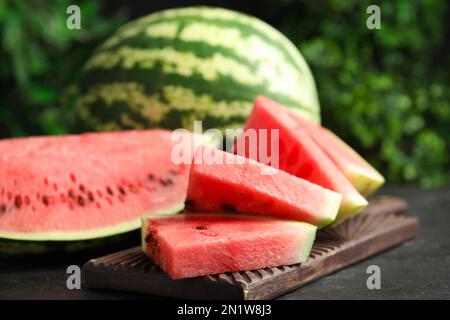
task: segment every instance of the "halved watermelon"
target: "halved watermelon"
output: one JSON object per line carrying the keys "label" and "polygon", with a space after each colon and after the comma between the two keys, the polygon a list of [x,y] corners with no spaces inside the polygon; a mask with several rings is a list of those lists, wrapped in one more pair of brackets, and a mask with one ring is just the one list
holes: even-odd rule
{"label": "halved watermelon", "polygon": [[[260,128],[269,130],[279,129],[279,160],[278,167],[291,174],[342,194],[343,198],[335,224],[358,213],[368,204],[366,199],[355,189],[335,164],[314,141],[310,138],[308,134],[299,124],[285,107],[265,97],[257,97],[252,112],[245,125],[244,133],[251,128],[259,132]],[[267,133],[267,141],[259,141],[260,136],[256,135],[256,145],[250,145],[245,133],[238,138],[234,147],[234,152],[259,161],[260,157],[259,152],[249,152],[250,148],[258,148],[262,143],[267,145],[268,159],[272,158],[271,151],[271,134]]]}
{"label": "halved watermelon", "polygon": [[186,211],[207,212],[236,212],[254,214],[270,215],[287,219],[303,221],[322,227],[334,221],[339,208],[342,196],[341,195],[289,174],[281,170],[277,170],[256,161],[208,147],[200,146],[196,150],[189,178],[186,205]]}
{"label": "halved watermelon", "polygon": [[317,124],[312,122],[298,114],[290,112],[301,126],[329,157],[353,185],[363,196],[368,197],[380,187],[385,181],[384,177],[373,167],[355,151],[335,134],[329,130]]}
{"label": "halved watermelon", "polygon": [[315,238],[316,227],[307,223],[256,216],[236,215],[184,214],[171,216],[149,216],[143,218],[142,229],[142,250],[173,279],[187,278],[229,272],[233,272],[300,263],[307,261]]}
{"label": "halved watermelon", "polygon": [[[38,137],[0,140],[0,253],[22,253],[23,245],[33,242],[29,248],[34,252],[44,251],[48,241],[63,242],[102,238],[123,233],[140,228],[140,218],[143,214],[155,212],[173,214],[182,210],[186,194],[190,164],[175,164],[171,158],[171,151],[177,142],[171,140],[171,131],[150,130],[107,133],[95,133],[56,137]],[[189,133],[184,141],[190,148],[194,148],[192,137]],[[20,240],[19,244],[10,240]]]}

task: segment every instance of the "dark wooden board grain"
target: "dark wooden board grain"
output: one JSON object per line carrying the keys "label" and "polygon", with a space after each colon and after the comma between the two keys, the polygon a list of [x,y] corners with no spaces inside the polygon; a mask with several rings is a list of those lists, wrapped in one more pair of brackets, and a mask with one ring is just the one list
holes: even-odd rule
{"label": "dark wooden board grain", "polygon": [[105,288],[141,292],[157,295],[170,297],[196,299],[242,299],[249,300],[273,298],[296,289],[322,277],[410,239],[415,237],[419,229],[419,220],[415,217],[408,217],[403,214],[407,208],[406,202],[399,198],[387,197],[378,197],[371,200],[369,205],[364,212],[334,228],[328,228],[319,232],[308,262],[303,264],[215,275],[190,279],[174,280],[152,263],[141,251],[139,247],[133,248],[88,261],[83,268],[85,284],[88,288]]}

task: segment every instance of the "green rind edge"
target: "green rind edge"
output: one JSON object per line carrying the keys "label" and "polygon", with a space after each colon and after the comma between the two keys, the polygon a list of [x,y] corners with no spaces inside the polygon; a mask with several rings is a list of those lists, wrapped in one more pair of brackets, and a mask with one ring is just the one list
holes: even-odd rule
{"label": "green rind edge", "polygon": [[[7,232],[0,232],[0,240],[15,240],[22,241],[45,242],[65,242],[70,241],[91,240],[113,236],[139,229],[141,225],[141,218],[140,217],[109,227],[100,228],[86,231],[64,232],[45,232],[29,233]],[[184,209],[184,204],[179,204],[164,210],[159,210],[157,214],[163,214],[168,215],[175,214]]]}
{"label": "green rind edge", "polygon": [[308,223],[300,222],[304,224],[303,229],[306,235],[306,240],[309,240],[303,246],[299,256],[298,263],[303,263],[307,262],[314,244],[316,238],[318,227]]}
{"label": "green rind edge", "polygon": [[[92,253],[104,254],[112,251],[124,249],[127,246],[133,246],[139,243],[139,235],[136,230],[135,230],[116,235],[96,239],[73,241],[30,241],[22,240],[0,239],[0,257],[19,259],[31,257],[39,255],[39,257],[48,257],[49,259],[62,258],[75,254]],[[57,252],[57,256],[53,255]]]}

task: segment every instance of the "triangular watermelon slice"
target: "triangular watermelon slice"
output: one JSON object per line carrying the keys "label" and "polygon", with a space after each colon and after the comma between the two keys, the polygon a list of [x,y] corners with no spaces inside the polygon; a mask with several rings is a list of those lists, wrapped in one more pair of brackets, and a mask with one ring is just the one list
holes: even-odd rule
{"label": "triangular watermelon slice", "polygon": [[[265,97],[258,97],[255,101],[254,107],[251,114],[246,123],[244,132],[249,129],[254,129],[259,132],[260,129],[268,129],[268,131],[275,129],[279,129],[279,168],[291,174],[319,185],[323,187],[343,194],[343,199],[335,224],[360,212],[368,203],[366,199],[357,191],[336,165],[299,124],[286,108],[279,104]],[[259,152],[254,153],[248,152],[250,147],[249,142],[244,134],[238,138],[234,147],[234,152],[260,161]],[[269,159],[272,157],[270,148],[271,144],[269,132],[266,139],[270,141],[259,141],[259,135],[256,135],[257,139],[257,145],[252,148],[258,147],[263,143],[268,146],[267,150]],[[239,144],[245,144],[245,148],[238,148]]]}
{"label": "triangular watermelon slice", "polygon": [[319,227],[323,227],[333,222],[339,209],[342,197],[341,195],[305,180],[289,174],[281,170],[277,170],[256,161],[208,147],[201,146],[196,149],[193,163],[190,171],[186,203],[185,207],[188,212],[225,212],[269,215],[281,218],[308,222]]}
{"label": "triangular watermelon slice", "polygon": [[294,117],[310,136],[322,149],[336,165],[353,185],[363,196],[368,197],[378,189],[385,181],[384,177],[373,167],[354,150],[335,134],[324,127],[310,121],[296,113],[292,113]]}

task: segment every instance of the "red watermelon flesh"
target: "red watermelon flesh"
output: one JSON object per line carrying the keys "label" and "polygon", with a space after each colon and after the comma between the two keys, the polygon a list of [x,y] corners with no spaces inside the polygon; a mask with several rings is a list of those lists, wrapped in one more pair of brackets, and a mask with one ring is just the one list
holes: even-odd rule
{"label": "red watermelon flesh", "polygon": [[299,178],[280,170],[274,170],[270,167],[256,161],[208,147],[200,146],[196,150],[189,178],[186,205],[186,210],[192,212],[235,212],[276,216],[280,218],[303,221],[322,227],[334,221],[339,208],[342,196],[341,195]]}
{"label": "red watermelon flesh", "polygon": [[[367,202],[363,196],[357,191],[336,165],[299,124],[285,107],[265,97],[258,97],[255,101],[254,107],[251,114],[246,123],[244,132],[249,129],[254,129],[258,131],[261,129],[266,129],[270,130],[275,129],[279,129],[279,168],[300,178],[305,179],[328,189],[343,194],[342,203],[335,224],[360,212],[363,208],[367,206]],[[236,147],[239,144],[245,144],[243,156],[252,157],[252,153],[248,153],[250,145],[248,140],[243,135],[237,139],[234,151],[241,154],[243,150]],[[268,152],[270,155],[271,149],[270,134],[268,134]],[[261,142],[257,141],[257,147]]]}
{"label": "red watermelon flesh", "polygon": [[173,279],[187,278],[229,272],[233,272],[300,263],[307,261],[315,238],[316,227],[307,223],[254,216],[238,215],[183,214],[179,215],[161,217],[149,216],[143,218],[142,229],[142,250]]}
{"label": "red watermelon flesh", "polygon": [[301,126],[309,135],[322,149],[336,165],[347,178],[362,195],[366,197],[370,195],[378,189],[385,181],[382,175],[374,168],[354,150],[336,135],[331,131],[296,114],[292,114]]}
{"label": "red watermelon flesh", "polygon": [[[171,160],[171,150],[175,143],[171,139],[171,132],[158,130],[106,133],[96,133],[56,137],[38,137],[0,140],[0,228],[0,238],[24,240],[80,240],[97,238],[129,231],[140,227],[140,218],[142,214],[155,212],[175,213],[182,209],[186,193],[190,164],[175,165]],[[189,134],[188,143],[193,141]]]}

